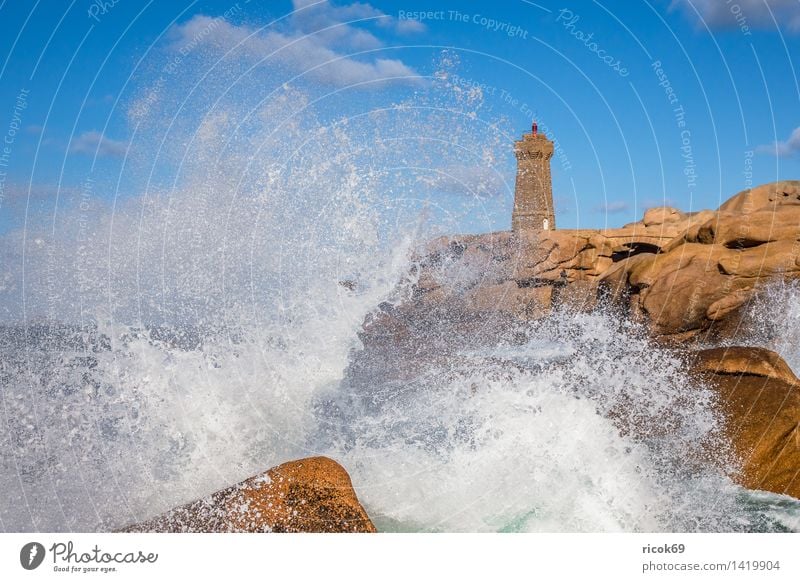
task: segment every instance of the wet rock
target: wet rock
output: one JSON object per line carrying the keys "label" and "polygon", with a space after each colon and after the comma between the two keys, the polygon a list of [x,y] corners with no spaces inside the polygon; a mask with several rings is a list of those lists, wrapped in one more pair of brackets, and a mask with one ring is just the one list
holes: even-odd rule
{"label": "wet rock", "polygon": [[785,361],[776,353],[768,349],[756,347],[739,347],[734,346],[714,348],[700,351],[696,354],[695,370],[720,375],[753,376],[773,379],[793,385],[798,384],[798,380],[794,373]]}
{"label": "wet rock", "polygon": [[124,529],[125,532],[155,532],[160,533],[185,532],[376,532],[375,528],[358,500],[347,472],[336,461],[323,457],[314,457],[286,463],[238,484],[170,511],[162,515]]}
{"label": "wet rock", "polygon": [[693,355],[693,370],[718,392],[718,403],[725,418],[725,431],[741,464],[741,470],[735,477],[746,488],[765,490],[800,498],[800,383],[788,365],[775,353],[762,348],[730,347],[699,351]]}
{"label": "wet rock", "polygon": [[733,292],[712,303],[706,311],[706,318],[710,321],[714,322],[725,319],[732,313],[744,306],[751,298],[751,294],[750,289],[745,288]]}

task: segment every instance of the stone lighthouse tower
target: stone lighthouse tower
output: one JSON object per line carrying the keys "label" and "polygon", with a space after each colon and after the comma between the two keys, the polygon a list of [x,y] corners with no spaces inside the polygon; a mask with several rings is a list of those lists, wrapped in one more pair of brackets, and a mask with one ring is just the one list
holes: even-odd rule
{"label": "stone lighthouse tower", "polygon": [[529,230],[555,230],[555,220],[550,167],[550,161],[554,151],[554,145],[545,135],[538,133],[538,126],[534,121],[531,133],[525,134],[520,141],[515,142],[515,152],[517,160],[517,169],[514,206],[512,217],[512,227],[514,231]]}

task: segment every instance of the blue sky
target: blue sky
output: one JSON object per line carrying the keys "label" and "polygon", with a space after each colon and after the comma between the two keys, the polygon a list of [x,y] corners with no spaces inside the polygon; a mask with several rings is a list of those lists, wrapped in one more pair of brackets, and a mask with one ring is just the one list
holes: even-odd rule
{"label": "blue sky", "polygon": [[[172,60],[184,75],[192,75],[193,53],[205,47],[226,50],[244,42],[246,57],[261,60],[259,72],[265,94],[289,80],[325,97],[317,108],[328,121],[404,101],[431,89],[429,79],[438,72],[443,51],[458,58],[450,78],[465,88],[479,87],[484,103],[478,114],[490,121],[502,115],[517,134],[527,130],[533,114],[558,142],[559,152],[552,162],[559,228],[615,226],[638,219],[646,207],[667,203],[688,211],[712,207],[748,185],[800,177],[800,90],[795,61],[800,54],[800,3],[796,0],[681,0],[494,2],[418,1],[354,3],[305,0],[262,2],[155,2],[67,0],[0,2],[0,189],[0,231],[19,226],[31,208],[80,189],[88,173],[115,183],[112,197],[135,195],[136,185],[119,184],[120,169],[149,144],[133,138],[132,111]],[[478,225],[465,218],[462,229],[509,228],[511,192],[497,191],[479,189],[491,217]],[[507,181],[513,181],[514,157],[508,147],[494,164]],[[461,193],[451,186],[440,190],[438,206],[458,205]],[[481,173],[468,167],[463,180],[481,179]],[[260,85],[248,82],[239,89],[258,93]],[[202,115],[202,108],[186,115]]]}

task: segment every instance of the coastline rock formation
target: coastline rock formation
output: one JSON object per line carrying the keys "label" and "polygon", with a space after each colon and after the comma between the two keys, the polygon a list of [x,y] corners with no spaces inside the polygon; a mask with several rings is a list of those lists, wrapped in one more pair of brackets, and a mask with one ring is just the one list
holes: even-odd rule
{"label": "coastline rock formation", "polygon": [[[743,338],[747,306],[772,284],[800,279],[800,180],[763,185],[737,194],[714,211],[683,213],[669,206],[648,210],[641,221],[616,229],[590,230],[520,231],[440,238],[429,244],[418,260],[410,300],[387,312],[364,331],[372,341],[383,333],[399,338],[418,321],[439,321],[429,313],[456,311],[456,324],[444,332],[471,325],[475,331],[492,327],[485,321],[536,320],[556,309],[590,311],[600,306],[645,325],[654,339],[684,349]],[[761,348],[728,347],[689,353],[693,372],[718,394],[718,406],[725,420],[725,433],[742,468],[735,477],[742,486],[800,497],[800,382],[779,355]]]}
{"label": "coastline rock formation", "polygon": [[[407,300],[397,305],[385,304],[365,322],[361,337],[367,348],[350,365],[356,371],[373,367],[400,385],[415,373],[396,364],[402,352],[414,354],[412,360],[458,357],[457,350],[490,340],[498,330],[507,331],[509,321],[542,319],[555,309],[590,311],[601,305],[646,326],[655,339],[679,345],[741,337],[741,323],[749,303],[772,282],[800,279],[800,181],[769,184],[741,192],[713,211],[686,213],[667,207],[649,209],[641,221],[612,230],[527,230],[440,238],[431,242],[417,259]],[[800,497],[800,383],[788,365],[775,353],[760,348],[728,347],[689,352],[688,362],[694,374],[715,391],[728,442],[741,466],[735,479],[744,487]],[[226,489],[124,530],[131,532],[375,532],[375,528],[358,500],[346,471],[334,461],[319,457],[287,463]]]}
{"label": "coastline rock formation", "polygon": [[565,230],[504,232],[440,238],[432,242],[420,258],[413,302],[423,309],[440,302],[460,302],[471,313],[498,312],[525,319],[537,319],[559,306],[591,311],[600,301],[617,306],[632,319],[647,324],[654,336],[670,341],[684,341],[708,331],[718,337],[733,337],[742,310],[768,282],[800,278],[800,181],[782,181],[739,192],[716,210],[687,213],[668,207],[649,209],[642,220],[613,230]]}
{"label": "coastline rock formation", "polygon": [[141,523],[125,528],[124,532],[176,533],[281,532],[293,533],[302,532],[350,532],[373,533],[376,529],[358,500],[347,472],[337,462],[325,457],[314,457],[286,463],[202,499],[197,500]]}
{"label": "coastline rock formation", "polygon": [[760,348],[726,347],[699,351],[694,354],[693,368],[718,394],[718,402],[725,419],[727,436],[742,464],[740,474],[735,476],[742,486],[752,489],[765,490],[800,498],[800,383],[787,364],[776,353]]}

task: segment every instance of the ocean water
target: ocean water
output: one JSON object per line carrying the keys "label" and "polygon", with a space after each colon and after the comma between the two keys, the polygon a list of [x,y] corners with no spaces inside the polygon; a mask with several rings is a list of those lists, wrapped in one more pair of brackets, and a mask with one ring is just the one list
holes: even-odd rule
{"label": "ocean water", "polygon": [[432,236],[464,227],[491,231],[498,213],[510,212],[508,147],[514,136],[482,107],[481,96],[448,83],[447,70],[437,76],[436,87],[370,113],[330,118],[317,108],[314,94],[287,85],[254,92],[246,85],[221,93],[234,69],[219,70],[197,95],[191,77],[143,91],[127,104],[133,152],[123,169],[92,168],[82,188],[63,192],[57,203],[45,201],[25,223],[0,235],[0,405],[0,528],[4,531],[104,531],[142,520],[292,459],[324,453],[343,463],[378,529],[394,531],[783,531],[800,529],[800,502],[783,496],[743,490],[726,476],[737,469],[721,437],[712,394],[689,379],[679,358],[648,343],[640,329],[603,314],[557,313],[545,321],[527,324],[491,318],[477,326],[455,313],[413,317],[401,342],[384,341],[363,330],[364,321],[398,313],[413,289],[413,252]]}
{"label": "ocean water", "polygon": [[[639,328],[602,314],[559,313],[545,321],[516,325],[505,322],[490,344],[467,340],[451,352],[441,345],[429,358],[425,338],[415,337],[411,344],[425,347],[422,358],[416,350],[399,351],[388,346],[357,353],[335,398],[337,415],[334,446],[360,486],[359,493],[379,526],[387,529],[437,531],[779,531],[797,529],[800,503],[784,496],[744,490],[725,477],[738,467],[722,437],[713,394],[687,376],[681,358],[653,348]],[[428,323],[425,333],[437,335],[436,323]],[[450,330],[439,337],[458,337]],[[387,360],[395,368],[387,373]]]}
{"label": "ocean water", "polygon": [[[800,502],[784,496],[741,489],[726,476],[737,467],[719,435],[712,394],[686,377],[680,359],[653,349],[638,333],[603,315],[560,314],[535,326],[521,325],[489,346],[470,341],[434,352],[359,346],[357,326],[350,321],[316,320],[317,330],[292,327],[299,334],[285,339],[254,330],[235,338],[197,329],[178,333],[166,327],[135,331],[129,328],[119,337],[63,326],[3,327],[2,335],[3,430],[0,515],[4,530],[108,530],[146,518],[288,460],[316,454],[330,455],[348,468],[360,498],[381,531],[797,531]],[[411,343],[427,347],[424,337]]]}

